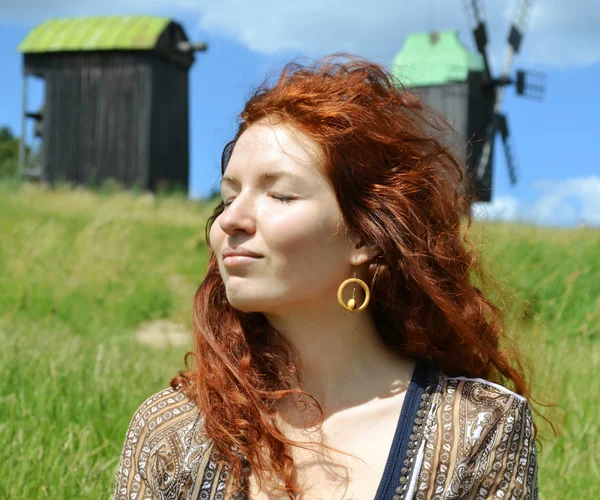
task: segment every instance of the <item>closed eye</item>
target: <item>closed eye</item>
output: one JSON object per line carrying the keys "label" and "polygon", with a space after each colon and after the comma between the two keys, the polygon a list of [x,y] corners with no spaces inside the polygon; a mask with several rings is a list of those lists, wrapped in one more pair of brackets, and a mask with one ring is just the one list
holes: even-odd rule
{"label": "closed eye", "polygon": [[294,200],[295,198],[287,196],[279,195],[272,195],[272,198],[284,203],[289,203],[289,202]]}
{"label": "closed eye", "polygon": [[[271,195],[272,198],[283,203],[288,203],[296,199],[296,198],[288,196],[280,195]],[[227,200],[222,200],[222,203],[223,207],[228,207],[235,200],[233,199],[229,199]]]}

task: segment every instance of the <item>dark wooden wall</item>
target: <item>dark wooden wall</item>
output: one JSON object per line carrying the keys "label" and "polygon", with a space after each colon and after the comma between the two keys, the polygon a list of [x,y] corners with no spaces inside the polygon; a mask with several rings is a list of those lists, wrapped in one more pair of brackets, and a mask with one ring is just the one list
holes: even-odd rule
{"label": "dark wooden wall", "polygon": [[460,162],[464,164],[466,155],[465,142],[464,138],[467,134],[468,120],[468,114],[467,110],[469,89],[467,83],[460,82],[454,84],[435,86],[422,87],[413,89],[421,98],[423,102],[444,116],[456,133],[449,132],[442,137],[446,144],[452,147]]}
{"label": "dark wooden wall", "polygon": [[155,189],[159,180],[166,180],[167,184],[180,186],[187,190],[189,180],[188,69],[179,64],[169,63],[166,58],[151,52],[76,52],[52,54],[26,54],[25,59],[25,71],[42,77],[45,81],[45,101],[43,131],[43,176],[49,182],[64,181],[86,185],[96,184],[111,177],[127,187],[138,187],[142,189]]}
{"label": "dark wooden wall", "polygon": [[479,162],[488,125],[491,121],[493,105],[493,95],[486,94],[482,87],[481,74],[471,73],[467,81],[444,85],[415,88],[410,90],[419,95],[423,102],[443,115],[457,134],[450,132],[442,135],[442,140],[451,147],[461,165],[465,167],[465,180],[464,189],[478,200],[483,201],[489,201],[491,192],[493,158],[492,154],[481,178],[476,178],[475,169]]}
{"label": "dark wooden wall", "polygon": [[151,67],[153,84],[152,89],[151,139],[150,150],[150,169],[149,188],[154,190],[161,186],[188,188],[189,178],[189,105],[188,72],[186,68],[174,66],[159,58],[153,60]]}
{"label": "dark wooden wall", "polygon": [[484,166],[483,175],[479,176],[476,171],[480,159],[489,125],[492,121],[493,111],[494,91],[490,88],[484,88],[482,73],[470,73],[469,109],[468,128],[470,135],[470,153],[468,173],[473,190],[474,197],[480,201],[490,201],[492,189],[493,169],[494,141],[492,141],[492,147],[488,162]]}

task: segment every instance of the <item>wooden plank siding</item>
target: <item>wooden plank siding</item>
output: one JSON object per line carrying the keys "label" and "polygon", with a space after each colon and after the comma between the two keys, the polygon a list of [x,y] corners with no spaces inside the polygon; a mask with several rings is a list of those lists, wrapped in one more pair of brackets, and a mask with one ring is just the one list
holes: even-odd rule
{"label": "wooden plank siding", "polygon": [[127,188],[138,187],[145,190],[155,190],[161,178],[165,184],[180,186],[187,190],[189,181],[188,67],[171,63],[163,55],[147,51],[116,52],[81,52],[38,54],[24,54],[25,72],[40,76],[45,79],[44,144],[43,177],[50,182],[65,181],[82,185],[95,185],[112,177]]}
{"label": "wooden plank siding", "polygon": [[475,173],[482,151],[488,124],[491,123],[493,110],[493,95],[486,94],[483,85],[481,73],[471,72],[467,81],[435,86],[412,87],[410,91],[418,94],[423,102],[441,114],[449,122],[455,133],[442,134],[442,139],[452,150],[465,171],[465,179],[462,187],[479,201],[490,201],[492,180],[493,153],[485,169],[482,178],[476,178]]}
{"label": "wooden plank siding", "polygon": [[[188,86],[188,73],[184,68],[174,68],[163,60],[155,59],[152,66],[153,78],[152,100],[154,104],[151,116],[151,147],[150,152],[151,164],[149,184],[152,191],[161,186],[187,188],[189,181],[189,152],[188,139],[189,135]],[[175,122],[178,126],[174,127]]]}
{"label": "wooden plank siding", "polygon": [[491,153],[481,178],[476,178],[475,171],[482,153],[488,126],[492,121],[495,95],[493,88],[484,89],[483,73],[471,73],[469,81],[470,88],[468,108],[469,110],[468,127],[470,142],[470,159],[467,171],[470,176],[470,181],[473,187],[475,199],[479,201],[491,201],[493,171],[494,141],[492,141]]}
{"label": "wooden plank siding", "polygon": [[450,146],[454,153],[458,158],[460,163],[464,165],[466,157],[465,141],[464,139],[468,133],[467,126],[468,128],[467,118],[468,85],[465,81],[453,84],[449,84],[438,86],[428,86],[411,89],[420,96],[422,101],[429,106],[440,113],[448,122],[456,133],[443,134],[443,139],[448,146]]}

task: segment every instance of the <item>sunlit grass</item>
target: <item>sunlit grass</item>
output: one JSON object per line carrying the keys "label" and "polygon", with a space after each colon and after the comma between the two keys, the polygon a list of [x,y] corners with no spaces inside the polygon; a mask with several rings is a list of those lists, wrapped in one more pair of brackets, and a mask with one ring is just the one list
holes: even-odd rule
{"label": "sunlit grass", "polygon": [[[0,432],[0,498],[109,498],[125,431],[136,407],[149,395],[167,385],[171,377],[181,368],[186,346],[156,350],[137,343],[133,332],[144,322],[167,318],[186,329],[190,327],[192,297],[204,274],[207,252],[204,243],[204,225],[212,206],[187,200],[182,196],[158,196],[118,192],[93,192],[63,187],[57,190],[0,182]],[[566,410],[540,408],[557,426],[561,436],[554,438],[547,425],[537,419],[545,444],[540,456],[540,489],[542,498],[600,498],[599,430],[600,406],[595,379],[600,371],[600,230],[590,229],[542,229],[518,225],[478,224],[471,231],[475,241],[483,242],[483,253],[501,284],[511,290],[506,301],[510,329],[535,366],[535,393],[542,402],[556,403]]]}
{"label": "sunlit grass", "polygon": [[533,393],[538,402],[557,405],[555,407],[535,407],[552,422],[560,435],[555,437],[549,425],[541,418],[537,418],[542,444],[539,475],[540,497],[561,499],[600,498],[600,403],[596,379],[600,370],[600,230],[591,228],[553,229],[503,224],[487,224],[474,227],[474,239],[485,242],[482,252],[495,272],[494,276],[506,291],[505,301],[510,331],[533,364]]}

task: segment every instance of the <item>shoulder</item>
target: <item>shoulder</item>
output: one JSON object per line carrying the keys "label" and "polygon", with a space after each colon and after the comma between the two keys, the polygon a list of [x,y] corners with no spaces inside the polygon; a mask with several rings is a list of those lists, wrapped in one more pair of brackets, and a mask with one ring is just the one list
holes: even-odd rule
{"label": "shoulder", "polygon": [[485,498],[497,495],[513,498],[537,498],[537,464],[534,431],[529,403],[525,398],[502,386],[483,379],[440,375],[437,387],[432,396],[432,405],[429,412],[427,435],[422,457],[423,465],[419,479],[419,488],[430,491],[444,491],[448,494],[458,494],[468,492],[474,496]]}
{"label": "shoulder", "polygon": [[190,470],[195,466],[186,459],[193,451],[202,454],[210,447],[210,441],[204,433],[203,419],[196,404],[180,389],[167,388],[151,396],[140,405],[133,416],[126,435],[114,489],[114,498],[144,498],[149,495],[163,497],[167,491],[182,493],[193,485],[183,483],[196,471]]}
{"label": "shoulder", "polygon": [[438,418],[446,424],[446,430],[450,425],[461,439],[464,458],[477,452],[491,441],[498,443],[517,431],[520,439],[526,440],[528,447],[533,438],[533,428],[529,403],[526,398],[498,384],[483,379],[475,378],[441,376],[440,380]]}
{"label": "shoulder", "polygon": [[479,378],[453,377],[441,375],[440,380],[440,390],[441,396],[446,406],[451,405],[456,408],[465,407],[469,407],[475,409],[479,412],[487,412],[494,420],[500,418],[512,409],[521,408],[528,406],[528,401],[522,396],[501,385]]}
{"label": "shoulder", "polygon": [[137,409],[132,418],[129,430],[132,430],[139,434],[143,434],[149,438],[154,437],[163,430],[191,420],[195,420],[200,417],[198,409],[195,403],[189,399],[183,390],[179,389],[174,389],[169,387],[153,395],[145,400]]}
{"label": "shoulder", "polygon": [[167,388],[146,399],[138,408],[133,416],[127,433],[125,445],[134,448],[148,449],[153,447],[168,438],[171,434],[186,430],[202,433],[203,429],[203,420],[195,403],[180,389]]}
{"label": "shoulder", "polygon": [[[494,400],[498,398],[513,398],[519,401],[527,401],[524,397],[499,384],[480,378],[471,378],[460,376],[449,376],[441,374],[441,380],[447,386],[445,387],[452,386],[454,387],[459,386],[467,391],[471,390],[482,391],[480,395]],[[465,391],[460,392],[464,395]]]}

